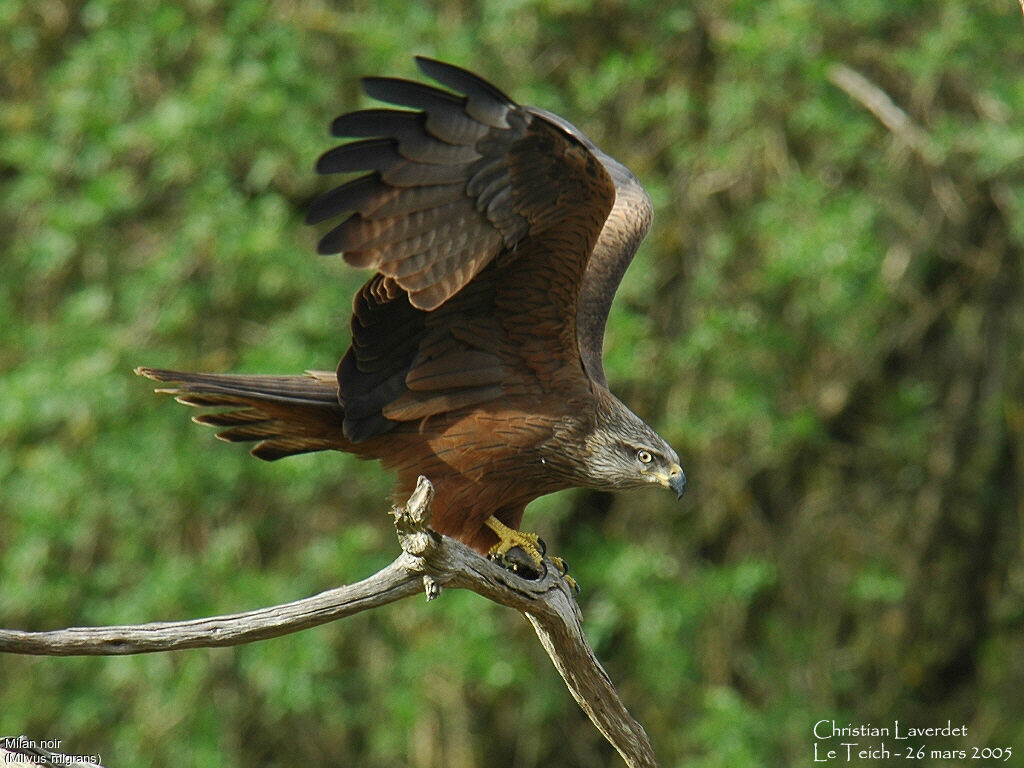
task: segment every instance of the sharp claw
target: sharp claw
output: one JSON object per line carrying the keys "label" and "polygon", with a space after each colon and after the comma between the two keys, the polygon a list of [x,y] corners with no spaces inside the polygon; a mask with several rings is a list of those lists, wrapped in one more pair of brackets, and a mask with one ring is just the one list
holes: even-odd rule
{"label": "sharp claw", "polygon": [[[538,580],[544,575],[543,564],[539,567],[527,551],[517,545],[502,554],[494,552],[489,555],[489,559],[522,578],[529,580]],[[576,596],[580,594],[581,588],[576,579],[568,574],[569,566],[565,560],[553,555],[549,560]]]}
{"label": "sharp claw", "polygon": [[491,553],[490,559],[524,579],[535,580],[541,578],[542,572],[529,554],[523,548],[515,546],[503,554]]}
{"label": "sharp claw", "polygon": [[574,595],[578,596],[581,592],[581,588],[578,582],[572,577],[565,573],[563,573],[562,576],[563,578],[573,591]]}
{"label": "sharp claw", "polygon": [[[546,572],[544,561],[547,554],[547,544],[536,534],[525,533],[510,528],[495,517],[485,520],[485,525],[497,535],[498,541],[487,554],[490,559],[521,577],[530,580],[540,579]],[[575,593],[579,594],[579,586],[575,579],[567,575],[569,568],[568,563],[559,557],[550,557],[551,562]]]}
{"label": "sharp claw", "polygon": [[561,557],[553,556],[549,558],[561,576],[573,590],[577,596],[580,592],[580,587],[578,583],[573,577],[569,575],[569,563]]}

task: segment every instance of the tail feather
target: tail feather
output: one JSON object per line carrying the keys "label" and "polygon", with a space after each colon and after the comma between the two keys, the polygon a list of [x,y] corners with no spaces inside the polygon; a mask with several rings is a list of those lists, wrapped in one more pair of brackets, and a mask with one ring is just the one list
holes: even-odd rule
{"label": "tail feather", "polygon": [[194,417],[196,423],[220,428],[217,438],[232,442],[256,442],[251,454],[269,461],[296,454],[331,449],[346,451],[353,447],[343,434],[344,411],[338,400],[337,376],[332,372],[311,371],[302,376],[241,375],[194,373],[145,368],[137,368],[136,373],[156,381],[171,384],[155,391],[173,395],[178,402],[194,407],[224,409]]}

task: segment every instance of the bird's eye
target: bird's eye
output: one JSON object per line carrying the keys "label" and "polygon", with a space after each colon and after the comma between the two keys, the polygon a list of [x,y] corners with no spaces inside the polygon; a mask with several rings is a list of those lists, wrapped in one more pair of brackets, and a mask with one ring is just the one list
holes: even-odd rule
{"label": "bird's eye", "polygon": [[636,456],[637,460],[644,464],[648,464],[652,462],[653,458],[652,454],[648,451],[643,449],[637,450]]}

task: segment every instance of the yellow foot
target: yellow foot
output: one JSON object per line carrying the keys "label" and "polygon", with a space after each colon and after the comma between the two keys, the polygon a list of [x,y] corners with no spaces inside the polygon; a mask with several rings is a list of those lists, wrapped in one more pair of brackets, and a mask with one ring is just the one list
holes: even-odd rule
{"label": "yellow foot", "polygon": [[539,578],[543,572],[543,557],[546,547],[538,535],[519,531],[509,527],[492,515],[484,523],[498,536],[499,541],[488,552],[488,557],[521,576],[531,579]]}
{"label": "yellow foot", "polygon": [[[484,523],[498,536],[499,541],[489,550],[488,557],[524,578],[539,579],[544,572],[543,560],[547,547],[537,534],[525,533],[509,527],[491,515]],[[579,585],[568,573],[569,567],[566,561],[558,557],[551,557],[550,560],[575,593],[579,594]]]}

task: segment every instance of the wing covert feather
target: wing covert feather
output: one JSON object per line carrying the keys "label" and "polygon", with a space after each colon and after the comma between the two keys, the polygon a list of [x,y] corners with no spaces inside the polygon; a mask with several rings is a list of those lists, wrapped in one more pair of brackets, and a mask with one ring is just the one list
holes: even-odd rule
{"label": "wing covert feather", "polygon": [[353,344],[338,367],[339,397],[345,412],[344,435],[355,444],[406,423],[417,429],[424,418],[480,404],[527,385],[545,388],[564,375],[580,377],[580,360],[586,373],[602,380],[599,345],[609,302],[628,261],[618,249],[622,221],[609,228],[610,215],[625,199],[618,166],[569,123],[550,113],[516,104],[495,87],[464,69],[417,57],[420,70],[449,90],[404,79],[377,77],[363,79],[365,93],[394,107],[369,108],[339,116],[331,126],[335,136],[354,139],[324,153],[316,164],[319,173],[351,175],[312,203],[307,218],[312,223],[334,221],[319,243],[321,253],[341,253],[349,264],[377,271],[356,297],[352,321]]}
{"label": "wing covert feather", "polygon": [[325,193],[312,204],[307,219],[315,223],[349,214],[322,237],[318,249],[323,253],[343,253],[348,263],[377,270],[406,291],[412,307],[430,312],[449,300],[502,252],[512,252],[527,238],[540,236],[556,224],[581,218],[587,222],[604,220],[614,194],[613,182],[598,162],[596,173],[589,150],[574,134],[515,103],[491,84],[463,69],[429,59],[416,58],[421,71],[455,92],[396,78],[377,77],[363,79],[365,93],[402,109],[372,108],[339,116],[331,126],[335,135],[358,139],[327,151],[317,162],[317,171],[327,174],[367,172]]}

